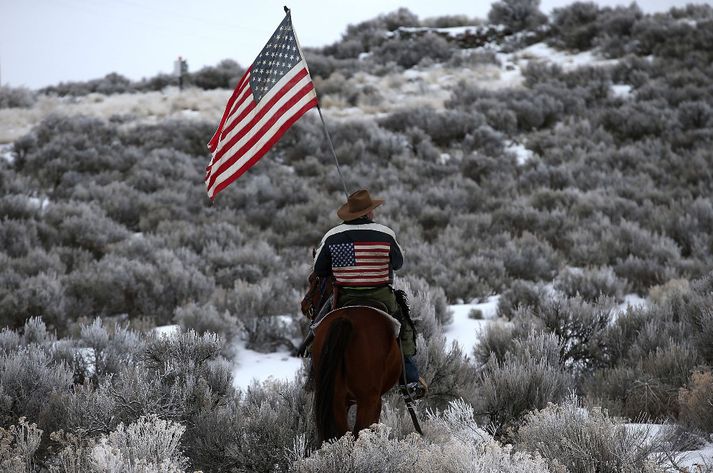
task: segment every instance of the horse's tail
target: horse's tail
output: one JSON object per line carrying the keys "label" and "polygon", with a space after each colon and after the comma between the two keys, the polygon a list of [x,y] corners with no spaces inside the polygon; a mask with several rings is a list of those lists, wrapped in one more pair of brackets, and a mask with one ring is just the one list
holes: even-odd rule
{"label": "horse's tail", "polygon": [[345,352],[352,335],[353,329],[352,321],[345,318],[338,318],[332,323],[326,338],[315,374],[315,392],[314,403],[317,428],[323,441],[338,437],[340,433],[336,424],[333,407],[335,400],[335,383],[338,373],[344,369]]}

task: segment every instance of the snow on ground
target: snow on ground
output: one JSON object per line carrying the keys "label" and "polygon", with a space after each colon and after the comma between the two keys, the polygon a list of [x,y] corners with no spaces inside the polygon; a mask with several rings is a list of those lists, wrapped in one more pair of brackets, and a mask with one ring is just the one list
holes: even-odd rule
{"label": "snow on ground", "polygon": [[244,342],[239,342],[236,346],[236,364],[233,370],[233,385],[237,388],[244,390],[255,380],[262,382],[266,381],[270,379],[277,380],[293,380],[298,371],[302,366],[302,359],[291,356],[289,352],[285,351],[281,351],[269,353],[261,353],[245,348]]}
{"label": "snow on ground", "polygon": [[15,157],[13,153],[13,144],[0,144],[0,159],[4,159],[6,161],[11,164],[14,163]]}
{"label": "snow on ground", "polygon": [[505,151],[508,152],[514,153],[516,157],[518,165],[523,165],[533,157],[533,152],[525,147],[523,144],[513,142],[509,142],[509,144],[505,147]]}
{"label": "snow on ground", "polygon": [[[449,306],[453,314],[453,318],[452,323],[444,327],[443,331],[449,345],[455,342],[461,347],[465,354],[469,354],[486,327],[495,321],[499,296],[491,296],[484,303],[470,304],[458,304]],[[479,311],[482,315],[482,319],[473,319],[468,316],[475,311]]]}
{"label": "snow on ground", "polygon": [[708,469],[713,463],[713,442],[710,442],[696,450],[679,452],[676,458],[676,464],[679,468],[683,468],[683,471],[697,472],[711,471]]}
{"label": "snow on ground", "polygon": [[627,98],[631,96],[632,90],[632,86],[628,84],[612,84],[611,88],[612,92],[615,97],[623,98]]}
{"label": "snow on ground", "polygon": [[167,325],[165,326],[159,326],[152,329],[153,333],[160,337],[171,337],[180,333],[181,329],[179,325]]}
{"label": "snow on ground", "polygon": [[31,205],[35,208],[40,210],[44,210],[47,206],[49,203],[49,199],[46,197],[28,197],[28,200]]}

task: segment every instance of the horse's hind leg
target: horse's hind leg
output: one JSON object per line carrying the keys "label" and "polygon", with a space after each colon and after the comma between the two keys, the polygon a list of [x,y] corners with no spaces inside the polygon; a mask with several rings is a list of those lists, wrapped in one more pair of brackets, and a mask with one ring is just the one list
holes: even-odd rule
{"label": "horse's hind leg", "polygon": [[344,434],[349,431],[348,416],[348,407],[347,394],[345,389],[340,387],[336,387],[333,405],[334,425],[336,430],[335,435],[337,439]]}
{"label": "horse's hind leg", "polygon": [[377,395],[369,398],[361,399],[357,401],[357,409],[356,420],[353,432],[355,436],[358,436],[358,432],[363,429],[370,427],[373,423],[378,423],[380,416],[382,404],[381,397]]}

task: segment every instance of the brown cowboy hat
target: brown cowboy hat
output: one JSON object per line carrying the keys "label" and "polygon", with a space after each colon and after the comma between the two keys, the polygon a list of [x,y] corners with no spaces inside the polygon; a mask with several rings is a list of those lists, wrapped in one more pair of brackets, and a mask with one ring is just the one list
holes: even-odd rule
{"label": "brown cowboy hat", "polygon": [[377,207],[383,204],[385,200],[379,199],[372,199],[367,190],[362,189],[351,194],[348,198],[347,203],[342,205],[337,211],[338,217],[345,221],[353,220],[360,217],[364,216]]}

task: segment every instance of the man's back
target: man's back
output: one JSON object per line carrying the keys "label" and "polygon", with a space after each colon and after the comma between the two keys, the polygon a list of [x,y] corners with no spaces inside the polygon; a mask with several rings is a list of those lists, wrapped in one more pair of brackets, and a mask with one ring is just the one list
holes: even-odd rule
{"label": "man's back", "polygon": [[344,287],[377,287],[389,285],[393,282],[393,270],[398,270],[403,264],[403,254],[392,230],[384,225],[375,223],[367,217],[361,217],[336,226],[325,234],[315,255],[314,272],[319,276],[328,276],[332,273],[336,285]]}

